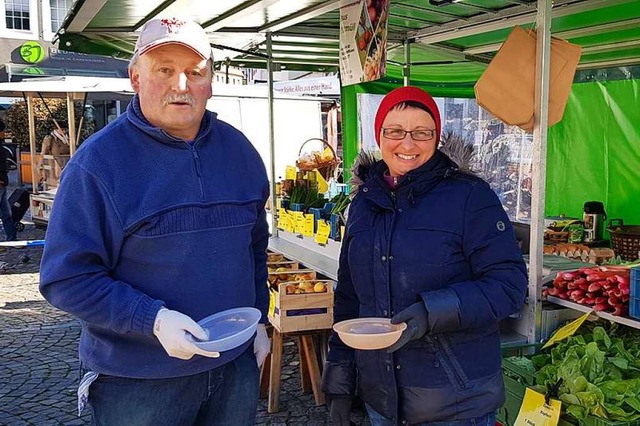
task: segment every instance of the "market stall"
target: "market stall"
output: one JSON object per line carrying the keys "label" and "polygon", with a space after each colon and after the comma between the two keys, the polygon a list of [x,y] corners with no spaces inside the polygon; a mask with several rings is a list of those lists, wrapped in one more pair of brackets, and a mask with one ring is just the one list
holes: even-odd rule
{"label": "market stall", "polygon": [[[557,272],[583,267],[582,249],[579,258],[543,255],[545,216],[561,215],[580,217],[586,201],[602,200],[610,217],[623,217],[628,224],[640,221],[636,200],[640,190],[638,147],[640,114],[638,92],[640,53],[640,2],[636,0],[559,0],[519,1],[462,1],[406,1],[390,3],[387,42],[387,76],[377,81],[343,87],[342,104],[345,169],[349,166],[364,142],[359,127],[361,106],[358,95],[384,93],[395,86],[412,83],[428,89],[433,95],[448,98],[473,98],[473,87],[513,27],[537,28],[538,42],[536,104],[528,188],[530,200],[529,294],[524,312],[511,320],[505,338],[506,345],[540,342],[559,323],[591,307],[551,295],[543,299],[543,285],[553,280]],[[269,70],[269,85],[272,89],[272,73],[276,68],[328,70],[338,68],[339,6],[353,2],[301,2],[287,10],[275,1],[263,6],[278,13],[262,15],[253,2],[237,2],[233,8],[211,6],[200,20],[211,34],[211,41],[231,63],[240,66],[265,67]],[[339,220],[331,218],[334,205],[276,206],[276,182],[280,174],[299,187],[314,188],[314,174],[294,169],[288,177],[272,163],[271,169],[274,221],[271,248],[330,277],[336,276],[340,234]],[[178,3],[150,5],[146,14],[120,16],[118,22],[109,19],[119,7],[120,1],[96,2],[106,6],[90,8],[91,1],[77,3],[66,21],[59,40],[70,49],[89,52],[130,54],[137,27],[158,13],[170,13]],[[547,112],[550,77],[549,60],[551,34],[582,46],[582,54],[562,122],[547,130]],[[601,318],[633,328],[640,328],[639,320],[604,310],[596,312]],[[271,136],[271,159],[275,157],[277,140]],[[340,195],[335,187],[327,202]],[[288,192],[282,201],[291,201],[292,192]],[[273,133],[273,111],[270,128]]]}
{"label": "market stall", "polygon": [[[33,190],[30,196],[30,207],[32,220],[36,223],[46,225],[53,202],[59,181],[59,172],[68,159],[74,154],[80,140],[79,135],[84,118],[75,116],[74,102],[78,101],[86,104],[88,94],[91,93],[92,99],[118,99],[123,100],[130,99],[133,94],[128,79],[116,78],[63,76],[32,79],[19,82],[0,83],[0,94],[10,97],[26,99],[29,128],[31,182],[33,183]],[[49,171],[47,179],[42,179],[38,171],[38,158],[36,147],[35,117],[33,103],[36,98],[46,99],[55,98],[67,99],[67,114],[69,125],[68,133],[69,147],[69,156],[51,155],[44,155],[42,166]]]}

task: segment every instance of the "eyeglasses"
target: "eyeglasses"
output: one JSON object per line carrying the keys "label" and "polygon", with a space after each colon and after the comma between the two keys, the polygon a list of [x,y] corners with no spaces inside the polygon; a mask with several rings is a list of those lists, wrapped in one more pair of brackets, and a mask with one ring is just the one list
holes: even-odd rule
{"label": "eyeglasses", "polygon": [[412,139],[418,141],[427,141],[432,139],[435,137],[436,131],[435,129],[427,130],[419,130],[407,131],[403,129],[389,128],[383,128],[382,131],[384,137],[393,140],[403,140],[407,134],[410,134]]}

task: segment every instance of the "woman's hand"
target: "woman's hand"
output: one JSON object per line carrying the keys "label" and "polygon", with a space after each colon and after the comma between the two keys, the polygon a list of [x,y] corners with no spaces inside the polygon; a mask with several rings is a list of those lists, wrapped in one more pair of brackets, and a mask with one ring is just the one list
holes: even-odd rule
{"label": "woman's hand", "polygon": [[397,324],[403,322],[407,322],[407,327],[403,332],[399,340],[393,345],[388,348],[387,352],[391,353],[396,351],[412,340],[418,339],[424,336],[428,330],[428,313],[423,302],[417,302],[395,315],[391,320],[391,324]]}

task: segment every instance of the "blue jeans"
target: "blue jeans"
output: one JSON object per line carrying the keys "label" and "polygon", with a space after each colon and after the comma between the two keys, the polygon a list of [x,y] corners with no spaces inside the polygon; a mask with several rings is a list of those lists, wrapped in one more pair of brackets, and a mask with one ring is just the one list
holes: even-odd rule
{"label": "blue jeans", "polygon": [[[480,417],[466,420],[442,421],[421,423],[415,426],[494,426],[496,421],[496,415],[494,413]],[[376,411],[369,405],[365,404],[368,415],[372,426],[395,426],[393,422]]]}
{"label": "blue jeans", "polygon": [[6,240],[11,241],[16,240],[17,236],[17,232],[15,226],[12,216],[11,206],[8,201],[7,187],[0,185],[0,218],[2,221],[3,226],[6,236]]}
{"label": "blue jeans", "polygon": [[89,402],[92,412],[94,425],[147,425],[156,426],[205,425],[244,426],[254,425],[259,395],[259,372],[252,345],[245,352],[233,361],[218,368],[192,376],[164,379],[132,379],[101,375],[91,384],[89,391]]}

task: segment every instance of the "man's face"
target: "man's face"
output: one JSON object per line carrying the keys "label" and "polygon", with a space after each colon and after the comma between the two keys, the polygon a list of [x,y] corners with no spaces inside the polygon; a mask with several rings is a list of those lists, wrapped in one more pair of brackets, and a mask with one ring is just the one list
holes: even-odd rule
{"label": "man's face", "polygon": [[197,135],[206,106],[206,102],[212,95],[212,77],[209,63],[187,47],[174,44],[167,44],[156,48],[142,55],[129,70],[130,78],[133,89],[138,94],[142,111],[146,119],[153,125],[162,129],[173,136],[192,141]]}

